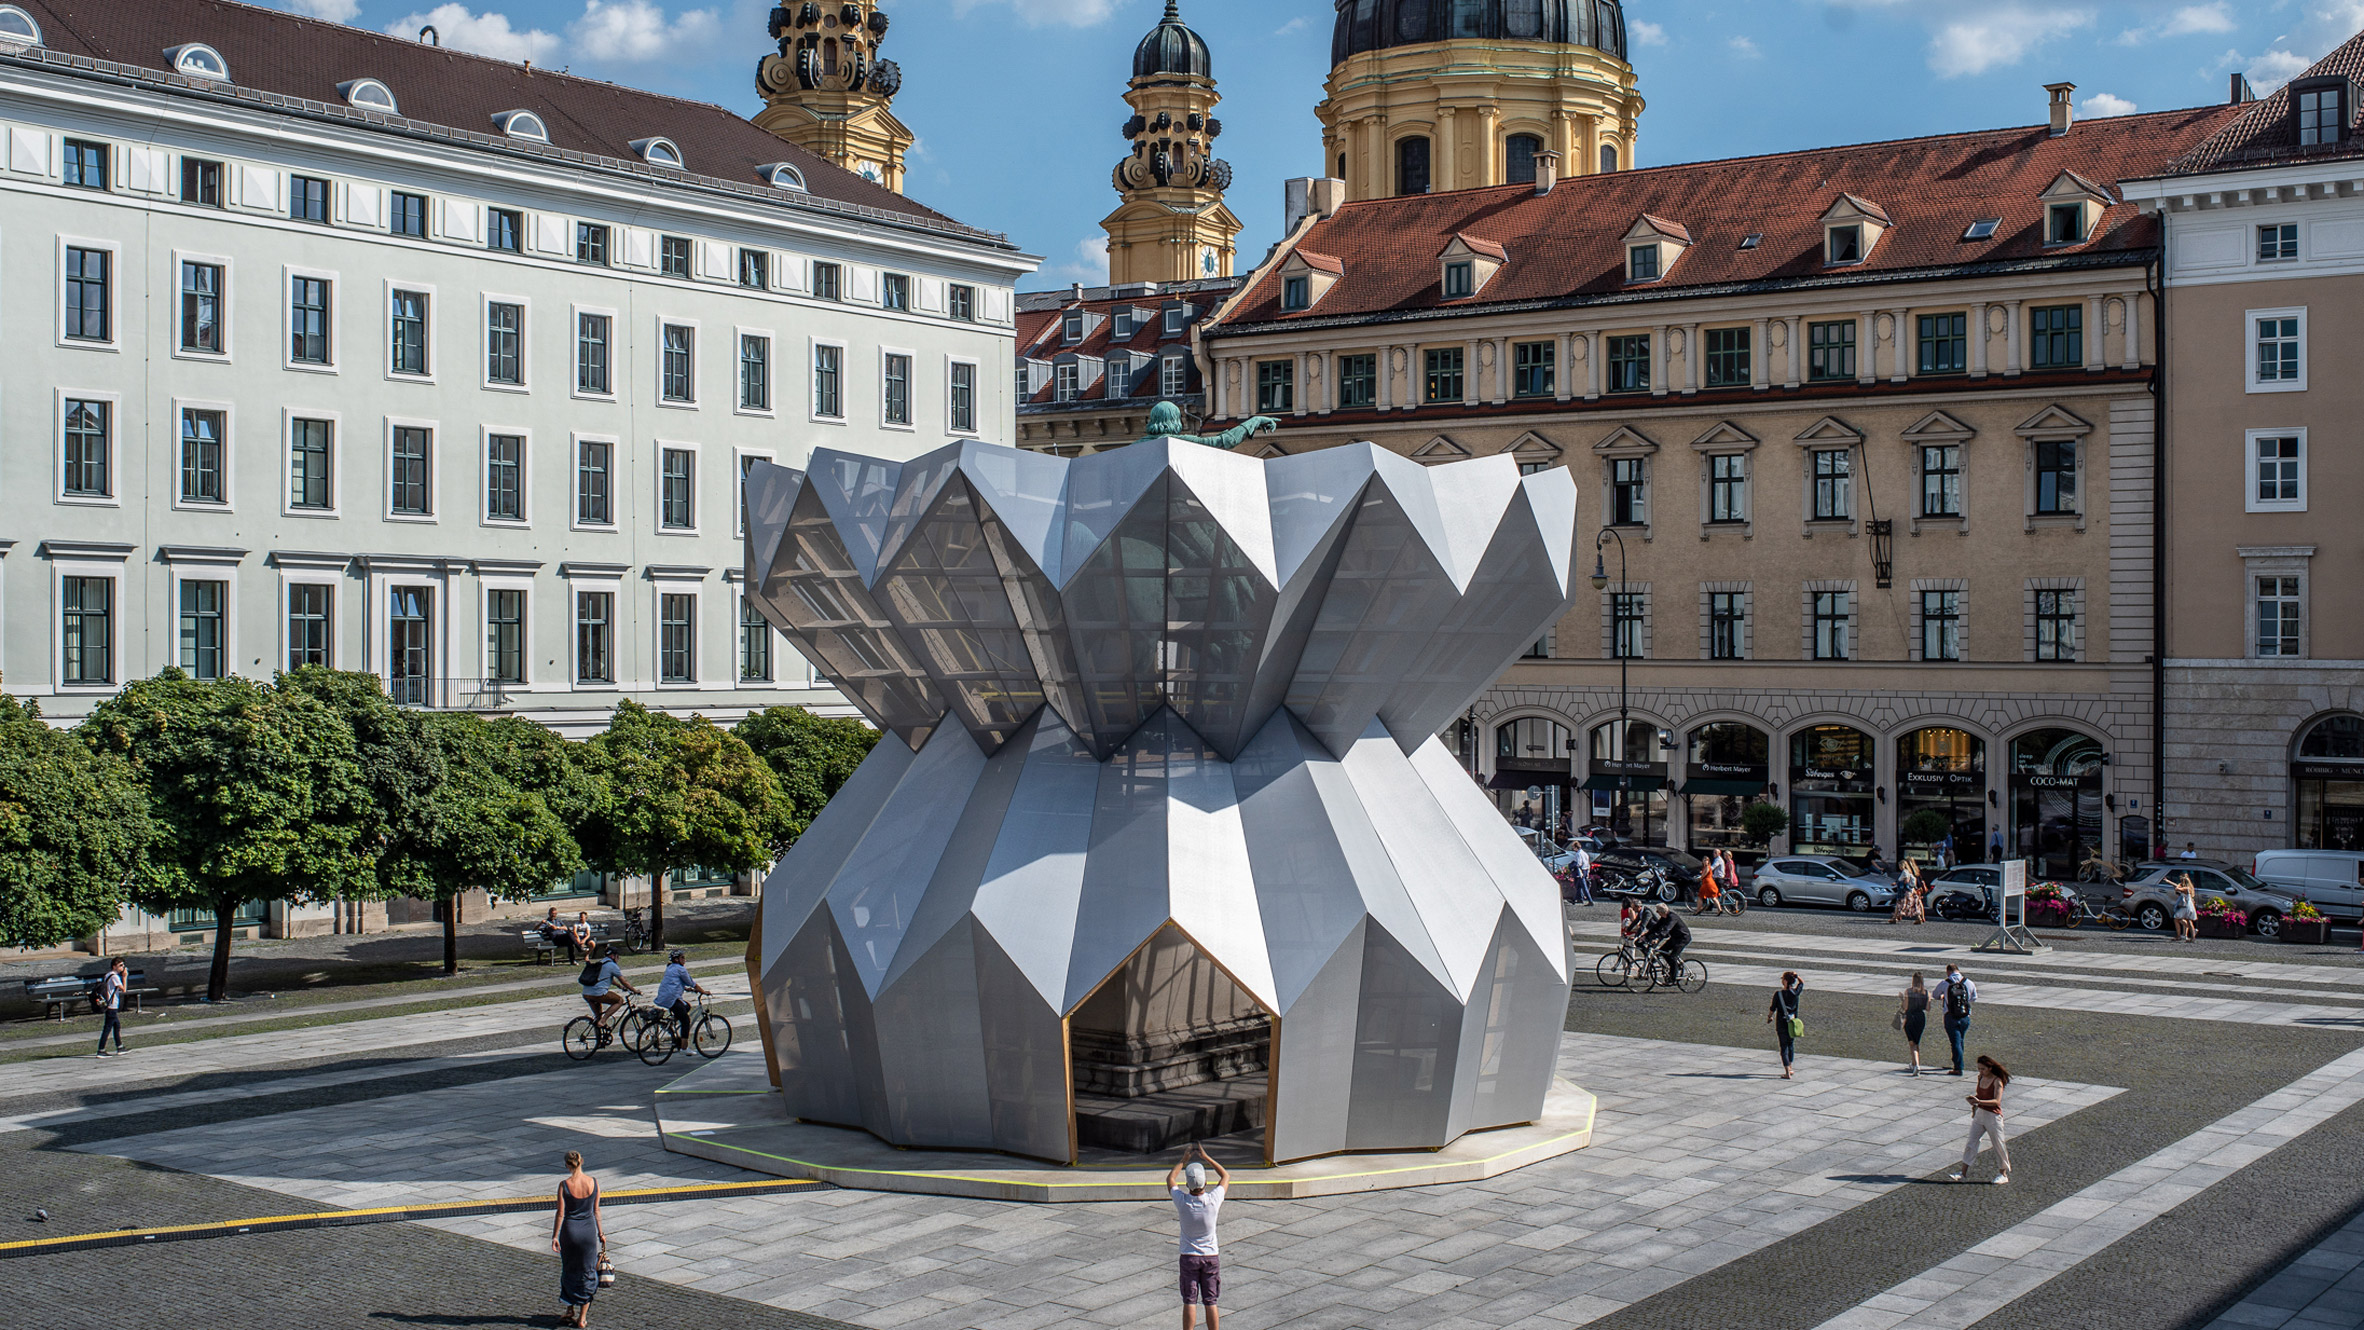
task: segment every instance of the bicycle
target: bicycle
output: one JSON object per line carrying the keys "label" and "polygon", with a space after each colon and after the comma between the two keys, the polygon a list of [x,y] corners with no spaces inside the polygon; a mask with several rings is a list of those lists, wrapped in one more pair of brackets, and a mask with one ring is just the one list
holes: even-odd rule
{"label": "bicycle", "polygon": [[1746,895],[1736,889],[1722,888],[1714,899],[1704,902],[1692,912],[1696,915],[1725,915],[1740,916],[1745,914],[1749,903]]}
{"label": "bicycle", "polygon": [[600,1050],[620,1041],[627,1050],[637,1053],[642,1046],[652,1017],[663,1015],[647,1004],[640,994],[628,993],[624,1008],[610,1020],[596,1019],[588,1014],[576,1016],[562,1027],[562,1048],[570,1060],[587,1061]]}
{"label": "bicycle", "polygon": [[2119,884],[2126,879],[2127,871],[2124,865],[2110,859],[2097,849],[2080,864],[2077,877],[2080,882],[2091,884]]}
{"label": "bicycle", "polygon": [[625,920],[618,944],[627,954],[638,954],[649,949],[650,943],[649,931],[640,908],[625,908],[622,912]]}
{"label": "bicycle", "polygon": [[1668,970],[1664,953],[1653,951],[1650,955],[1650,964],[1646,975],[1652,988],[1675,988],[1687,993],[1695,993],[1707,986],[1707,966],[1705,962],[1694,960],[1687,956],[1676,962],[1674,971]]}
{"label": "bicycle", "polygon": [[1604,987],[1624,988],[1629,986],[1636,974],[1644,972],[1644,958],[1633,943],[1629,941],[1622,944],[1616,952],[1603,955],[1596,964],[1596,979]]}
{"label": "bicycle", "polygon": [[[708,995],[691,994],[696,1010],[687,1023],[689,1028],[688,1045],[707,1060],[719,1057],[730,1045],[732,1032],[727,1018],[710,1011]],[[641,1061],[650,1066],[663,1065],[683,1044],[680,1022],[670,1013],[652,1007],[647,1010],[658,1012],[658,1019],[651,1024],[642,1043],[635,1050]]]}

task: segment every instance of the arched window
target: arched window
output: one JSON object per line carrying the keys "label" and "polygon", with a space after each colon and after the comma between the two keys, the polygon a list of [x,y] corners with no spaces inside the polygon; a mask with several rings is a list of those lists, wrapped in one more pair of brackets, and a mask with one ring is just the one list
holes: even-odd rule
{"label": "arched window", "polygon": [[1397,141],[1396,152],[1397,195],[1420,195],[1430,192],[1430,140],[1424,136],[1413,136]]}
{"label": "arched window", "polygon": [[1873,737],[1848,725],[1815,725],[1792,736],[1789,771],[1791,824],[1790,854],[1853,855],[1872,845],[1876,814]]}
{"label": "arched window", "polygon": [[1406,42],[1426,40],[1429,36],[1429,0],[1397,0],[1397,40]]}
{"label": "arched window", "polygon": [[1504,14],[1504,36],[1515,39],[1537,40],[1543,38],[1543,0],[1508,0]]}
{"label": "arched window", "polygon": [[224,58],[211,47],[203,44],[191,43],[169,49],[166,53],[171,59],[173,70],[186,75],[208,79],[227,81],[230,75]]}
{"label": "arched window", "polygon": [[22,8],[12,5],[0,5],[0,44],[11,46],[37,46],[42,44],[41,30],[34,19]]}
{"label": "arched window", "polygon": [[1569,728],[1548,718],[1528,717],[1504,723],[1496,728],[1496,758],[1560,763],[1563,769],[1568,756],[1572,734]]}
{"label": "arched window", "polygon": [[1449,36],[1453,38],[1488,38],[1497,35],[1489,30],[1488,18],[1489,0],[1452,0],[1451,26]]}
{"label": "arched window", "polygon": [[785,163],[776,163],[760,168],[765,181],[776,188],[803,192],[807,192],[807,185],[800,171],[792,165]]}
{"label": "arched window", "polygon": [[396,100],[388,87],[377,79],[363,78],[346,81],[338,86],[340,93],[351,106],[391,114],[399,114]]}
{"label": "arched window", "polygon": [[678,147],[669,139],[662,137],[651,137],[632,141],[632,147],[644,160],[652,164],[676,168],[684,167],[684,160]]}
{"label": "arched window", "polygon": [[1532,184],[1536,179],[1535,155],[1542,150],[1542,140],[1537,136],[1526,134],[1510,135],[1506,142],[1505,182],[1512,184]]}
{"label": "arched window", "polygon": [[2364,717],[2342,715],[2330,717],[2314,725],[2301,740],[2297,754],[2303,758],[2364,760]]}
{"label": "arched window", "polygon": [[530,111],[516,110],[496,114],[492,119],[497,128],[507,136],[547,143],[549,139],[548,130],[542,119]]}
{"label": "arched window", "polygon": [[1613,173],[1619,169],[1619,149],[1613,144],[1604,144],[1599,151],[1600,172],[1605,173]]}
{"label": "arched window", "polygon": [[1347,155],[1342,153],[1337,156],[1337,168],[1335,178],[1343,180],[1346,176],[1347,164]]}

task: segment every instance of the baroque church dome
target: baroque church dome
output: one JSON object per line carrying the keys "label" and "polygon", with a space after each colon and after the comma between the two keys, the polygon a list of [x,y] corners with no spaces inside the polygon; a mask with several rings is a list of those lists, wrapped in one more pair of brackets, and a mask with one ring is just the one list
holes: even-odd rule
{"label": "baroque church dome", "polygon": [[1625,23],[1620,0],[1338,0],[1333,42],[1333,65],[1354,54],[1456,39],[1469,39],[1568,44],[1592,48],[1622,60],[1627,56]]}
{"label": "baroque church dome", "polygon": [[1143,38],[1135,52],[1132,72],[1135,78],[1163,75],[1181,75],[1211,78],[1211,57],[1206,40],[1179,20],[1178,0],[1167,0],[1163,20]]}

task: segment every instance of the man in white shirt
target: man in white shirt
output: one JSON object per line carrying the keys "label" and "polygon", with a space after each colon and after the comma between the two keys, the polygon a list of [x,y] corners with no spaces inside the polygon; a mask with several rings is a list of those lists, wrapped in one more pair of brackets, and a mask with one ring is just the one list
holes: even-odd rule
{"label": "man in white shirt", "polygon": [[2186,846],[2177,858],[2182,861],[2196,861],[2199,857],[2197,853],[2195,843],[2187,842]]}
{"label": "man in white shirt", "polygon": [[[1216,1222],[1228,1185],[1228,1171],[1204,1151],[1203,1146],[1194,1144],[1169,1172],[1167,1184],[1180,1221],[1179,1261],[1184,1330],[1193,1330],[1197,1307],[1204,1302],[1210,1330],[1219,1330],[1219,1265]],[[1216,1181],[1209,1187],[1206,1170],[1213,1169]]]}
{"label": "man in white shirt", "polygon": [[100,991],[100,1007],[103,1013],[103,1022],[97,1052],[99,1056],[109,1056],[107,1044],[110,1034],[114,1041],[114,1056],[124,1052],[120,1029],[120,1009],[127,987],[125,962],[117,957],[111,963],[102,980]]}
{"label": "man in white shirt", "polygon": [[1572,864],[1579,902],[1587,906],[1595,904],[1591,888],[1591,878],[1594,866],[1592,857],[1580,839],[1573,844],[1574,859]]}

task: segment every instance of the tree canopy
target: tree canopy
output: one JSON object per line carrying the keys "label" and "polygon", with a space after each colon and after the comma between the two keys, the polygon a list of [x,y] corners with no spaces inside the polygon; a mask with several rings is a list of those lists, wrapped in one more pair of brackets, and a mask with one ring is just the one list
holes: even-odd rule
{"label": "tree canopy", "polygon": [[701,715],[687,720],[652,711],[628,699],[618,705],[608,729],[584,742],[586,760],[605,787],[604,807],[585,827],[583,847],[590,865],[603,871],[648,877],[651,884],[651,944],[662,946],[665,879],[670,870],[695,864],[730,872],[750,871],[771,861],[768,833],[776,824],[781,796],[772,772],[745,742]]}
{"label": "tree canopy", "polygon": [[136,874],[144,869],[154,832],[145,795],[128,763],[120,755],[95,751],[77,737],[43,722],[37,705],[0,695],[0,943],[43,948],[95,933],[114,921]]}
{"label": "tree canopy", "polygon": [[775,858],[791,847],[879,741],[879,732],[854,719],[819,717],[804,708],[782,706],[751,713],[732,729],[773,772],[782,796],[765,835]]}

